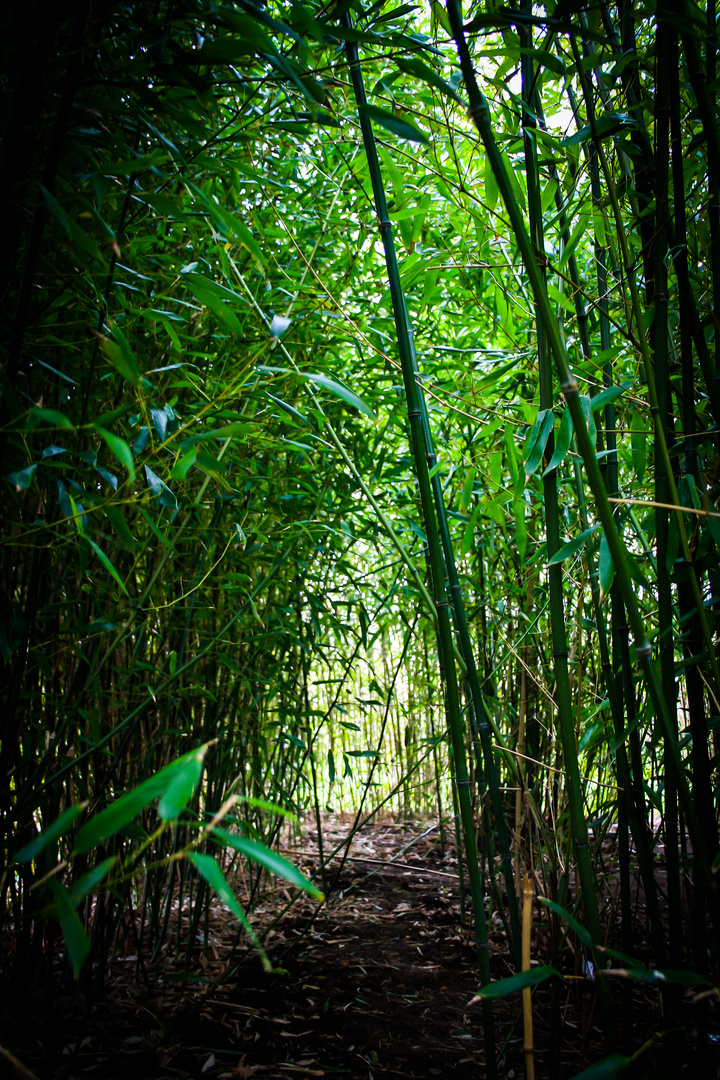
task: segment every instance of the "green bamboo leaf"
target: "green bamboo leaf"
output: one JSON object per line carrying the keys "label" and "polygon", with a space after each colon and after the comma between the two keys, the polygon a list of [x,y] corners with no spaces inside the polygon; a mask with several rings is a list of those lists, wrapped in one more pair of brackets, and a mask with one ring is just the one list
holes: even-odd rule
{"label": "green bamboo leaf", "polygon": [[711,981],[705,976],[700,973],[691,971],[667,969],[649,969],[635,964],[626,968],[621,969],[615,968],[607,969],[602,973],[608,976],[624,978],[632,981],[662,985],[668,984],[690,988],[703,988],[712,986]]}
{"label": "green bamboo leaf", "polygon": [[630,1059],[618,1054],[613,1054],[608,1057],[584,1070],[575,1076],[574,1080],[612,1080],[630,1063]]}
{"label": "green bamboo leaf", "polygon": [[556,75],[560,77],[565,77],[566,73],[565,66],[560,58],[556,55],[545,50],[525,48],[521,48],[520,53],[530,56],[535,63]]}
{"label": "green bamboo leaf", "polygon": [[202,775],[205,750],[190,756],[177,771],[159,802],[158,807],[158,814],[161,820],[175,820],[179,817],[195,794]]}
{"label": "green bamboo leaf", "polygon": [[524,452],[525,462],[524,470],[526,478],[534,474],[539,465],[554,423],[553,410],[545,409],[539,411],[527,439]]}
{"label": "green bamboo leaf", "polygon": [[288,732],[281,732],[279,736],[283,741],[289,742],[293,745],[301,749],[305,750],[305,744],[296,736]]}
{"label": "green bamboo leaf", "polygon": [[77,532],[80,537],[86,538],[86,515],[81,505],[78,505],[72,495],[67,493],[66,497],[70,507],[70,513],[76,528]]}
{"label": "green bamboo leaf", "polygon": [[331,784],[335,781],[336,775],[334,756],[332,750],[328,750],[328,777]]}
{"label": "green bamboo leaf", "polygon": [[103,508],[105,513],[120,541],[130,550],[134,550],[137,546],[136,542],[126,522],[121,509],[117,506],[106,504]]}
{"label": "green bamboo leaf", "polygon": [[453,101],[460,103],[460,98],[449,84],[430,67],[417,58],[396,58],[395,63],[404,73],[412,75],[438,90]]}
{"label": "green bamboo leaf", "polygon": [[413,124],[396,116],[395,114],[371,105],[359,105],[359,111],[399,138],[425,144],[429,143],[428,136]]}
{"label": "green bamboo leaf", "polygon": [[592,220],[591,215],[586,212],[581,211],[577,223],[563,248],[560,262],[560,266],[563,267],[569,262],[571,256],[582,238],[587,236],[590,221]]}
{"label": "green bamboo leaf", "polygon": [[[242,303],[242,298],[231,290],[219,285],[204,275],[193,272],[186,272],[184,279],[195,297],[219,318],[229,332],[237,336],[242,336],[242,326],[234,309]],[[218,208],[214,205],[213,209],[217,212]]]}
{"label": "green bamboo leaf", "polygon": [[33,860],[48,846],[53,843],[68,831],[86,807],[82,804],[69,807],[60,814],[57,819],[32,841],[21,849],[14,857],[14,862],[28,862]]}
{"label": "green bamboo leaf", "polygon": [[60,923],[70,959],[75,975],[79,974],[91,950],[91,943],[83,927],[73,903],[67,890],[59,881],[52,879],[47,884],[55,897]]}
{"label": "green bamboo leaf", "polygon": [[200,50],[192,55],[195,62],[211,65],[218,64],[233,64],[257,51],[267,52],[269,54],[275,53],[276,49],[270,39],[256,26],[252,37],[232,37],[228,36],[206,41]]}
{"label": "green bamboo leaf", "polygon": [[261,842],[230,833],[223,829],[216,827],[213,831],[214,837],[218,838],[218,842],[225,844],[244,855],[247,859],[262,866],[271,873],[283,879],[322,902],[324,898],[322,892],[305,877],[294,865]]}
{"label": "green bamboo leaf", "polygon": [[68,888],[68,894],[72,904],[76,906],[88,894],[95,891],[100,883],[104,880],[112,867],[118,860],[118,856],[111,856],[103,861],[92,870],[83,875],[73,884]]}
{"label": "green bamboo leaf", "polygon": [[117,325],[112,325],[111,330],[114,341],[101,336],[101,344],[110,361],[129,383],[137,388],[141,383],[141,375],[137,359],[127,339]]}
{"label": "green bamboo leaf", "polygon": [[503,439],[505,446],[507,458],[507,462],[513,486],[517,485],[518,476],[517,457],[514,443],[512,430],[510,425],[506,425],[503,434]]}
{"label": "green bamboo leaf", "polygon": [[314,374],[304,373],[304,377],[334,394],[359,411],[374,420],[375,416],[367,404],[357,395],[342,384],[334,380],[323,374]]}
{"label": "green bamboo leaf", "polygon": [[97,543],[85,534],[84,540],[93,550],[104,567],[120,587],[125,596],[129,596],[125,585],[115,568],[108,557],[102,550]]}
{"label": "green bamboo leaf", "polygon": [[[634,119],[626,114],[618,113],[611,113],[597,118],[596,124],[599,138],[606,138],[620,131],[630,130],[636,126]],[[583,142],[592,137],[592,125],[585,125],[572,135],[559,141],[560,147],[569,147]]]}
{"label": "green bamboo leaf", "polygon": [[516,543],[521,563],[524,559],[527,545],[527,529],[525,517],[526,505],[521,492],[517,492],[513,502],[513,511],[516,529]]}
{"label": "green bamboo leaf", "polygon": [[359,618],[363,648],[368,649],[368,620],[366,611],[364,606],[361,602],[359,609]]}
{"label": "green bamboo leaf", "polygon": [[165,482],[146,464],[144,469],[148,485],[154,498],[158,499],[161,505],[174,509],[178,509],[178,505],[177,498]]}
{"label": "green bamboo leaf", "polygon": [[194,443],[183,455],[179,454],[172,467],[170,474],[173,480],[181,482],[185,479],[192,466],[195,464],[198,454],[198,446]]}
{"label": "green bamboo leaf", "polygon": [[599,579],[602,596],[608,595],[615,575],[615,569],[611,553],[606,538],[604,531],[603,531],[600,542],[599,559]]}
{"label": "green bamboo leaf", "polygon": [[119,798],[86,823],[79,831],[75,845],[75,853],[81,854],[94,848],[102,841],[114,835],[128,824],[157,798],[161,798],[170,787],[178,774],[183,770],[188,760],[198,755],[204,756],[207,751],[207,744],[171,763],[129,792]]}
{"label": "green bamboo leaf", "polygon": [[37,407],[33,407],[30,411],[24,425],[24,430],[33,430],[41,424],[46,424],[50,426],[64,429],[73,430],[73,425],[69,418],[64,414],[56,410]]}
{"label": "green bamboo leaf", "polygon": [[467,523],[463,536],[460,548],[460,555],[465,558],[475,546],[475,531],[482,513],[482,506],[480,503],[474,510]]}
{"label": "green bamboo leaf", "polygon": [[587,930],[568,912],[555,902],[543,897],[537,897],[540,901],[567,922],[576,935],[579,941],[588,949],[592,949],[592,940]]}
{"label": "green bamboo leaf", "polygon": [[199,853],[191,853],[188,858],[201,875],[228,908],[238,919],[260,954],[266,972],[272,970],[270,962],[244,912],[237,900],[229,884],[216,860],[210,855]]}
{"label": "green bamboo leaf", "polygon": [[536,967],[508,978],[493,982],[480,988],[475,1001],[484,998],[499,998],[532,987],[536,986],[550,978],[561,975],[557,969],[551,965]]}
{"label": "green bamboo leaf", "polygon": [[295,419],[307,425],[311,422],[298,410],[280,398],[266,390],[267,395],[286,412]]}
{"label": "green bamboo leaf", "polygon": [[5,475],[4,479],[12,486],[19,490],[27,490],[31,485],[34,474],[38,466],[35,463],[22,469]]}
{"label": "green bamboo leaf", "polygon": [[130,447],[125,440],[102,427],[95,425],[95,429],[101,436],[118,461],[127,469],[131,479],[135,479],[135,472],[133,456]]}
{"label": "green bamboo leaf", "polygon": [[141,505],[138,508],[142,517],[143,517],[150,529],[159,541],[166,547],[170,549],[174,547],[173,541],[168,538],[158,527],[147,512]]}
{"label": "green bamboo leaf", "polygon": [[607,387],[590,399],[591,407],[593,412],[603,408],[623,395],[628,387],[625,385]]}
{"label": "green bamboo leaf", "polygon": [[542,474],[543,478],[560,465],[564,459],[569,449],[572,440],[573,430],[572,419],[569,411],[566,407],[562,414],[559,430],[552,457],[547,467]]}

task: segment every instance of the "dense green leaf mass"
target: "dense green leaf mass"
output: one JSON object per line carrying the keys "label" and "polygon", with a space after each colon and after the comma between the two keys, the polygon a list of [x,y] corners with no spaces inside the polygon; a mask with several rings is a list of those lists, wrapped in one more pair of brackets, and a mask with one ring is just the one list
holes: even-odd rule
{"label": "dense green leaf mass", "polygon": [[[518,927],[512,881],[531,866],[542,888],[549,943],[541,967],[505,986],[521,990],[561,968],[569,941],[600,971],[606,935],[631,982],[717,985],[718,746],[720,705],[717,315],[720,286],[719,172],[715,10],[569,4],[511,7],[341,2],[140,3],[7,5],[2,36],[0,215],[0,417],[4,516],[0,632],[3,916],[16,941],[11,975],[31,993],[46,917],[58,918],[75,974],[95,948],[100,971],[124,911],[141,907],[151,955],[174,946],[191,959],[213,891],[258,944],[232,875],[240,858],[252,902],[269,873],[319,901],[329,884],[324,866],[315,883],[274,850],[289,823],[342,811],[356,824],[380,807],[447,822],[459,774],[470,850],[478,834],[484,885],[493,895],[487,935]],[[701,1047],[711,1020],[699,1007],[685,1023]],[[616,1076],[630,1059],[614,1053],[586,1075]],[[608,996],[600,974],[601,1019],[613,1048]],[[635,922],[636,871],[648,918]],[[486,897],[474,887],[476,926],[485,920]],[[667,888],[654,881],[660,842]],[[187,903],[189,932],[181,931],[179,893]],[[482,1018],[492,1039],[489,997]]]}

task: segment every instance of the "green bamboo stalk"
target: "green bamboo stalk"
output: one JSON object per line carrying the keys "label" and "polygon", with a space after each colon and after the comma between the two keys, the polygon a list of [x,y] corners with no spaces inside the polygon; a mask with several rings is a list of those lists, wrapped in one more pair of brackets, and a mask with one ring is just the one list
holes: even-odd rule
{"label": "green bamboo stalk", "polygon": [[[615,568],[636,646],[636,654],[655,713],[664,732],[672,735],[672,725],[652,661],[652,650],[634,594],[623,545],[617,530],[583,414],[577,384],[571,373],[555,317],[543,284],[537,257],[529,237],[493,133],[488,104],[478,86],[464,32],[458,0],[447,0],[447,9],[470,104],[469,113],[480,135],[512,228],[533,292],[574,427],[578,446]],[[677,777],[695,851],[707,881],[712,880],[695,810],[684,777],[679,749],[675,747],[673,768]],[[716,895],[714,899],[715,916],[720,923]]]}
{"label": "green bamboo stalk", "polygon": [[[550,562],[548,573],[553,662],[557,716],[567,777],[573,844],[586,916],[594,942],[600,943],[601,933],[594,877],[590,860],[570,688],[562,577],[562,564]],[[528,107],[523,109],[522,123],[524,135],[530,238],[539,263],[538,270],[544,295],[546,291],[544,245],[534,113],[529,109],[535,77],[530,52],[524,51],[521,62],[523,103]],[[557,487],[557,470],[543,473],[547,553],[549,562],[560,547],[559,509]],[[551,358],[536,299],[536,316],[540,401],[540,409],[553,409],[553,394]],[[521,28],[521,37],[527,50],[532,48],[532,37]],[[545,451],[548,458],[552,457],[554,447],[552,431]]]}
{"label": "green bamboo stalk", "polygon": [[[633,259],[631,258],[620,211],[618,193],[597,128],[594,105],[586,74],[583,70],[575,41],[572,46],[579,72],[586,104],[586,109],[615,222],[618,242],[622,256],[622,265],[630,296],[633,318],[638,329],[637,343],[639,347],[650,407],[654,420],[656,442],[669,491],[669,502],[675,506],[675,521],[684,558],[687,562],[691,561],[690,548],[674,476],[664,428],[660,420],[660,410],[650,349],[643,327],[643,310],[637,285]],[[690,582],[711,670],[706,675],[710,689],[717,699],[720,693],[720,665],[707,618],[703,599],[694,576]],[[680,763],[679,754],[676,763]]]}
{"label": "green bamboo stalk", "polygon": [[[422,418],[422,410],[399,272],[375,142],[370,120],[362,110],[366,100],[356,43],[347,41],[346,50],[370,173],[378,221],[384,247],[406,398],[413,456],[427,538],[435,605],[437,610],[439,657],[445,684],[447,717],[450,731],[455,776],[471,890],[481,982],[485,986],[490,980],[489,956],[483,897],[479,873],[462,723],[448,602],[445,592],[445,569],[440,538],[434,512]],[[488,1069],[493,1077],[496,1072],[492,1003],[484,998],[483,1008]],[[351,26],[348,14],[343,17],[347,27]]]}
{"label": "green bamboo stalk", "polygon": [[[640,747],[638,733],[634,724],[635,704],[627,645],[627,626],[624,615],[623,601],[618,582],[614,580],[611,589],[612,661],[609,654],[606,627],[601,615],[597,576],[591,567],[590,578],[602,666],[611,707],[616,744],[616,757],[619,783],[618,804],[628,821],[635,843],[658,963],[664,959],[664,937],[657,890],[645,820]],[[601,350],[610,350],[611,336],[608,314],[608,285],[605,249],[596,233],[594,243]],[[619,496],[618,466],[614,404],[610,401],[605,408],[606,446],[609,453],[605,459],[607,465],[605,473],[608,495]],[[595,148],[592,144],[588,152],[593,202],[599,213],[601,204],[601,193]],[[631,929],[631,909],[627,902],[627,876],[629,867],[620,870],[623,877],[622,928],[624,939]],[[623,719],[627,715],[633,767],[631,772],[623,738]],[[613,379],[612,361],[608,360],[604,367],[604,384],[611,387]],[[624,683],[624,661],[627,656],[629,688]],[[583,509],[582,526],[585,530],[589,524]],[[622,833],[620,821],[617,830]]]}
{"label": "green bamboo stalk", "polygon": [[[426,454],[446,569],[448,584],[468,687],[473,706],[470,710],[471,729],[474,743],[479,739],[483,757],[476,753],[479,769],[484,765],[484,772],[493,807],[502,868],[506,889],[508,914],[511,930],[511,942],[517,967],[521,966],[521,934],[518,905],[508,831],[502,804],[498,775],[492,746],[489,707],[481,689],[449,528],[446,511],[424,396],[419,389],[418,397],[422,414],[423,433],[426,447]],[[419,381],[413,340],[410,335],[410,348],[416,381]],[[403,297],[406,324],[410,330],[410,323]],[[489,857],[489,867],[492,876],[494,861]]]}

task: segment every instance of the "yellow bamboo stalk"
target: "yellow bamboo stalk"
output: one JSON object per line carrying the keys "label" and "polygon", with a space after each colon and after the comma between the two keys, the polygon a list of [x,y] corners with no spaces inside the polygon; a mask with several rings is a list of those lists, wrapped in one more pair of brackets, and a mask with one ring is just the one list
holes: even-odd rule
{"label": "yellow bamboo stalk", "polygon": [[[518,895],[520,895],[522,882],[521,878],[522,870],[521,862],[523,809],[524,799],[523,785],[519,785],[516,792],[515,811],[515,865],[516,887]],[[527,703],[527,684],[526,667],[527,649],[524,649],[523,666],[521,680],[521,688],[518,721],[518,728],[517,749],[519,755],[523,755],[525,747],[525,727]],[[518,766],[522,772],[522,766],[519,761]]]}
{"label": "yellow bamboo stalk", "polygon": [[[532,917],[532,908],[534,892],[532,879],[530,874],[526,874],[523,883],[522,953],[522,970],[527,972],[530,968]],[[535,1080],[531,988],[527,987],[522,991],[524,1034],[524,1049],[526,1073],[527,1080]]]}

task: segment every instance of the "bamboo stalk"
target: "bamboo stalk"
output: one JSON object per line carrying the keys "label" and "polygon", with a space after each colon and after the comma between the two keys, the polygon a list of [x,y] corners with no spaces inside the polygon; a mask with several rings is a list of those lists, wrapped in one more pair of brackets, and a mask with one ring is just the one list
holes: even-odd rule
{"label": "bamboo stalk", "polygon": [[[451,628],[448,601],[445,591],[445,568],[438,526],[435,518],[422,418],[421,392],[418,386],[399,271],[375,141],[370,118],[360,110],[360,122],[370,173],[377,216],[383,242],[407,404],[411,446],[427,538],[435,607],[437,611],[439,660],[446,693],[446,712],[451,740],[455,778],[471,892],[481,984],[486,986],[490,981],[489,955],[483,897],[475,841],[474,824]],[[347,41],[346,48],[355,98],[359,108],[367,103],[356,43]],[[493,1011],[490,999],[483,1000],[488,1073],[492,1078],[496,1075]],[[346,26],[351,26],[348,14],[343,17]]]}
{"label": "bamboo stalk", "polygon": [[[523,881],[522,956],[522,971],[530,971],[532,920],[532,908],[534,892],[531,874],[526,874]],[[522,992],[523,1014],[523,1030],[524,1036],[523,1045],[527,1080],[535,1080],[532,1008],[532,991],[530,987],[525,987]]]}
{"label": "bamboo stalk", "polygon": [[[617,529],[582,410],[577,383],[572,375],[555,316],[543,284],[537,257],[529,237],[493,133],[487,101],[479,88],[465,37],[461,13],[457,0],[446,0],[449,19],[470,101],[470,115],[480,135],[529,279],[558,373],[562,390],[573,421],[578,446],[615,568],[636,646],[636,656],[648,689],[653,708],[663,731],[672,734],[672,727],[666,703],[652,663],[652,650],[634,593],[623,544]],[[675,747],[671,764],[678,782],[695,851],[707,881],[712,879],[695,809],[685,780],[679,748]],[[714,896],[714,917],[719,924],[718,897]]]}

